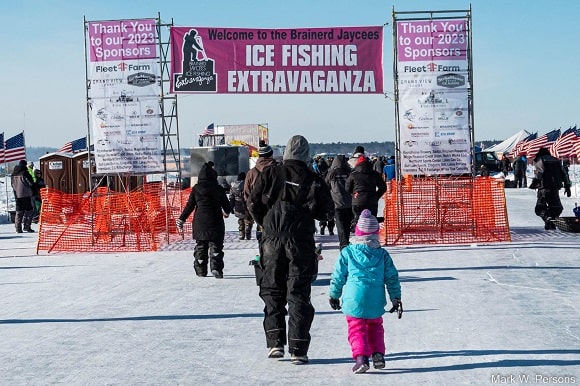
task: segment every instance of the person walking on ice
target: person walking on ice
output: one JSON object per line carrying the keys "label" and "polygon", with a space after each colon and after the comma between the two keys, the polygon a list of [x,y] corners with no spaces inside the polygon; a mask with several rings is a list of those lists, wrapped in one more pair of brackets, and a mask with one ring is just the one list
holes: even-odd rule
{"label": "person walking on ice", "polygon": [[[398,272],[388,252],[381,247],[378,239],[379,225],[377,220],[367,208],[361,214],[355,228],[355,237],[351,239],[351,244],[342,249],[336,262],[331,277],[329,296],[329,302],[332,309],[337,310],[341,309],[346,316],[348,331],[348,339],[355,364],[351,370],[355,373],[364,373],[370,368],[369,357],[371,357],[375,369],[381,369],[385,367],[385,347],[383,321],[382,315],[385,311],[386,302],[385,285],[393,306],[389,312],[397,311],[399,320],[402,316],[403,310]],[[342,308],[340,299],[342,295]]]}

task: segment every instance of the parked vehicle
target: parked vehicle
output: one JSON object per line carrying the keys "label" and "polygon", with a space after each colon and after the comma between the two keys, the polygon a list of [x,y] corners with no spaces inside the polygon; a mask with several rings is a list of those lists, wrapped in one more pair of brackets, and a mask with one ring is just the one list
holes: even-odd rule
{"label": "parked vehicle", "polygon": [[493,173],[501,171],[501,164],[495,152],[482,150],[474,153],[474,164],[476,173],[478,173],[482,165],[485,165],[489,172]]}

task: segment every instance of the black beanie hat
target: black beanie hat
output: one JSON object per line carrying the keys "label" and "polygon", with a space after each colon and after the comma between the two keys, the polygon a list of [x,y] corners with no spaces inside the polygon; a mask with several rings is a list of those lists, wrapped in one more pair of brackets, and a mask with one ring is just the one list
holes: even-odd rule
{"label": "black beanie hat", "polygon": [[364,147],[359,145],[360,146],[356,146],[354,151],[353,154],[355,154],[359,153],[364,154],[365,150],[364,151]]}
{"label": "black beanie hat", "polygon": [[259,157],[269,157],[273,155],[273,151],[271,147],[270,146],[266,144],[264,140],[260,140],[259,142],[259,146],[258,153]]}

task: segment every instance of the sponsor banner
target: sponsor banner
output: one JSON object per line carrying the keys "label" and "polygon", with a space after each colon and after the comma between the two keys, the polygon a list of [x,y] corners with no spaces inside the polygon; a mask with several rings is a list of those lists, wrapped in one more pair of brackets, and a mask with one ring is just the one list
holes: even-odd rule
{"label": "sponsor banner", "polygon": [[131,95],[140,96],[160,96],[160,84],[159,65],[156,59],[145,59],[145,60],[111,62],[98,62],[90,63],[89,68],[90,75],[88,85],[89,98],[110,98],[123,92]]}
{"label": "sponsor banner", "polygon": [[144,19],[138,20],[134,20],[96,21],[88,22],[88,38],[89,58],[90,62],[98,62],[149,59],[157,58],[157,44],[156,19]]}
{"label": "sponsor banner", "polygon": [[471,173],[471,143],[469,121],[468,94],[469,85],[467,51],[467,20],[423,20],[419,21],[397,21],[397,85],[399,93],[398,110],[402,174],[423,175],[449,174],[454,175]]}
{"label": "sponsor banner", "polygon": [[450,19],[446,20],[397,21],[396,33],[397,55],[399,62],[409,62],[429,60],[467,60],[468,35],[466,19]]}
{"label": "sponsor banner", "polygon": [[140,20],[96,21],[88,23],[88,40],[87,45],[90,50],[88,68],[88,93],[91,110],[90,117],[97,173],[124,173],[137,174],[163,171],[162,146],[162,120],[159,98],[161,94],[160,79],[160,68],[157,57],[157,34],[155,18]]}
{"label": "sponsor banner", "polygon": [[176,93],[349,93],[357,94],[383,93],[383,27],[379,26],[363,27],[336,27],[322,28],[276,29],[211,28],[203,27],[172,27],[170,32],[171,66],[171,92]]}
{"label": "sponsor banner", "polygon": [[158,99],[142,97],[132,99],[127,97],[124,102],[114,102],[104,99],[94,99],[91,103],[91,119],[93,123],[93,137],[95,160],[98,173],[130,173],[134,174],[143,173],[158,172],[163,170],[161,126],[161,113]]}

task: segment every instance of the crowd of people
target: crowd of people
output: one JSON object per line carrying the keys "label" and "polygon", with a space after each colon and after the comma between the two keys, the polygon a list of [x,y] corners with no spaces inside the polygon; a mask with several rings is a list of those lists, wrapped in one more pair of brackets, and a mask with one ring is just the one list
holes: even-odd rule
{"label": "crowd of people", "polygon": [[[237,219],[240,240],[251,240],[254,227],[259,250],[257,263],[259,295],[265,305],[263,325],[268,358],[284,358],[287,348],[292,364],[309,363],[308,353],[311,340],[310,331],[315,311],[310,300],[312,283],[318,272],[319,251],[315,243],[315,234],[338,234],[339,252],[331,277],[329,291],[329,305],[334,310],[342,310],[346,317],[348,341],[351,347],[354,373],[365,373],[372,365],[377,370],[385,367],[385,349],[383,319],[388,297],[392,305],[390,312],[402,317],[403,309],[398,273],[391,257],[379,240],[378,202],[388,190],[392,180],[396,179],[395,157],[369,157],[362,146],[356,146],[351,157],[341,154],[331,157],[311,157],[309,144],[305,136],[295,135],[289,139],[281,161],[275,160],[270,146],[261,140],[255,167],[238,175],[227,191],[219,184],[214,162],[206,162],[201,168],[198,178],[177,221],[180,230],[191,215],[192,219],[192,237],[195,241],[193,266],[197,276],[204,277],[209,273],[219,280],[224,277],[224,259],[225,219],[232,213]],[[562,187],[569,198],[571,185],[566,166],[545,148],[540,148],[533,161],[535,172],[529,189],[537,189],[536,215],[544,221],[546,230],[555,229],[554,221],[563,210],[559,195]],[[40,190],[45,186],[41,172],[23,159],[14,168],[11,179],[16,201],[15,232],[34,232],[31,226],[40,211]],[[502,157],[502,171],[506,174],[513,170],[517,187],[527,187],[526,171],[528,162],[524,153],[512,160]]]}
{"label": "crowd of people", "polygon": [[[309,142],[303,136],[295,135],[288,141],[281,162],[274,160],[272,147],[260,141],[256,165],[246,173],[240,173],[230,187],[228,199],[225,191],[218,183],[213,163],[207,162],[201,169],[197,184],[193,186],[188,200],[176,224],[181,230],[185,221],[193,214],[193,237],[196,241],[194,252],[194,268],[197,276],[207,276],[208,270],[218,279],[223,278],[224,219],[232,213],[237,219],[240,240],[251,240],[254,223],[259,250],[257,266],[258,274],[259,295],[265,305],[263,326],[269,358],[283,358],[287,347],[292,364],[308,363],[308,352],[311,340],[310,331],[314,316],[314,308],[310,300],[312,283],[318,271],[319,252],[315,244],[315,233],[333,235],[335,228],[338,234],[340,252],[332,276],[328,302],[334,310],[342,309],[347,318],[348,336],[355,364],[352,371],[360,374],[370,369],[370,359],[376,369],[384,368],[385,347],[382,317],[386,303],[385,287],[393,306],[391,312],[397,311],[400,319],[403,311],[398,273],[389,254],[379,243],[378,202],[388,188],[386,182],[394,178],[394,159],[373,159],[366,156],[363,146],[357,146],[351,158],[341,155],[331,158],[311,158]],[[362,273],[367,277],[363,281],[359,280]]]}

